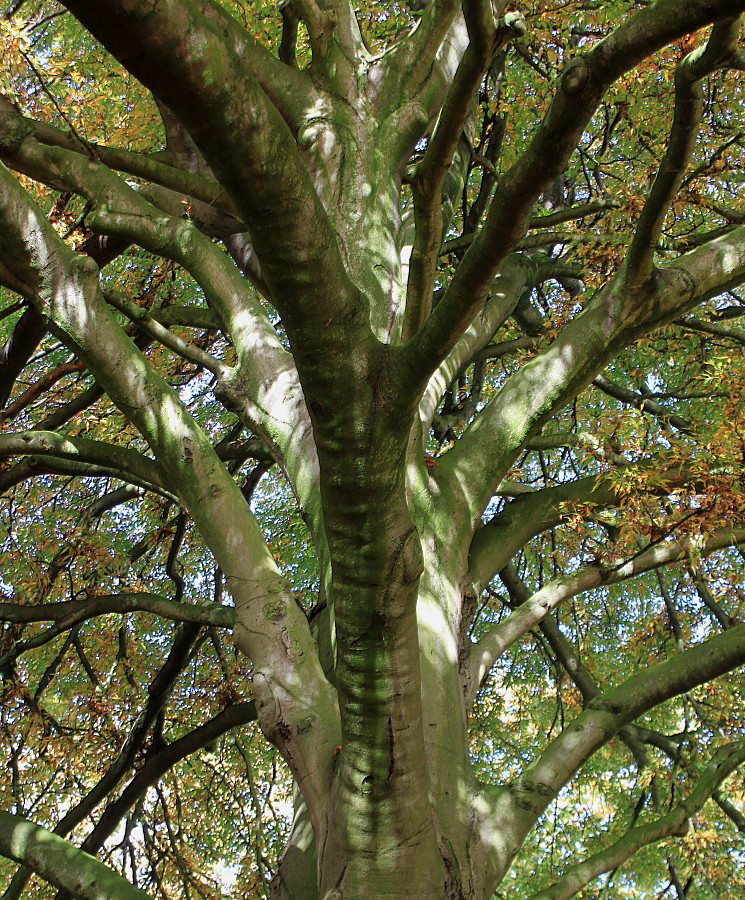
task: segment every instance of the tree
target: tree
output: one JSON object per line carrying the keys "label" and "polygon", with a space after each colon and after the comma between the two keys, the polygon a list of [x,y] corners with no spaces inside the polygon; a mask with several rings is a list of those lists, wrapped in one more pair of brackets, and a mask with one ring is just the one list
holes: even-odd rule
{"label": "tree", "polygon": [[[742,465],[745,457],[743,301],[735,291],[745,279],[740,26],[745,0],[676,0],[507,4],[480,0],[358,6],[339,0],[245,4],[240,0],[11,2],[4,19],[4,95],[0,102],[0,280],[4,286],[0,453],[6,561],[2,577],[3,752],[10,777],[0,827],[0,854],[19,864],[4,898],[54,885],[60,897],[221,896],[218,866],[246,858],[232,895],[286,898],[594,897],[597,876],[613,896],[718,897],[744,884],[742,853],[727,853],[745,830],[741,780],[724,781],[745,761],[740,668],[745,662]],[[266,811],[283,788],[273,747],[294,780],[292,830]],[[278,864],[271,847],[287,838]]]}

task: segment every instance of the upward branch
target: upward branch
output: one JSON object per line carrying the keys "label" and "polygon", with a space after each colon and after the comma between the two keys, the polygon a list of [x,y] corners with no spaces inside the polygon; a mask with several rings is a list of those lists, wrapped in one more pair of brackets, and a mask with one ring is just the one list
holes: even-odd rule
{"label": "upward branch", "polygon": [[588,706],[544,751],[534,765],[520,775],[508,790],[504,790],[495,802],[497,814],[510,816],[520,834],[526,834],[560,790],[586,761],[624,727],[649,710],[676,696],[745,664],[745,625],[739,625],[683,652],[664,662],[651,666],[632,676],[615,688],[591,700]]}
{"label": "upward branch", "polygon": [[121,900],[150,900],[149,895],[133,886],[124,878],[90,855],[76,848],[72,844],[27,820],[0,810],[0,855],[26,865],[48,882],[82,900],[103,900],[115,897]]}
{"label": "upward branch", "polygon": [[[204,15],[186,0],[165,0],[155,6],[146,0],[113,0],[104,7],[95,0],[70,0],[64,5],[137,77],[180,118],[245,221],[264,276],[291,338],[343,311],[359,307],[358,294],[344,270],[335,233],[312,182],[291,129],[242,57],[233,22],[227,34],[215,4],[207,3]],[[324,288],[319,290],[317,272],[324,272]],[[303,90],[305,101],[312,102],[312,92]]]}
{"label": "upward branch", "polygon": [[[459,19],[460,3],[456,0],[431,0],[419,21],[411,33],[402,39],[387,52],[385,61],[386,79],[389,84],[388,90],[394,95],[398,95],[403,87],[410,96],[416,96],[431,76],[435,61],[444,44],[456,34],[465,31],[463,20]],[[457,35],[459,39],[465,35]]]}
{"label": "upward branch", "polygon": [[715,25],[707,44],[689,54],[678,66],[675,75],[675,106],[674,117],[665,154],[637,224],[627,260],[627,278],[630,285],[640,282],[651,274],[653,256],[666,215],[678,189],[695,147],[703,108],[701,80],[720,67],[738,64],[737,38],[740,28],[740,17]]}
{"label": "upward branch", "polygon": [[688,827],[688,821],[718,792],[721,785],[745,760],[745,741],[739,741],[721,748],[712,758],[691,793],[666,814],[657,820],[632,827],[618,840],[603,850],[565,871],[552,886],[531,896],[528,900],[567,900],[598,875],[618,867],[641,848],[674,835],[685,833]]}
{"label": "upward branch", "polygon": [[476,92],[487,69],[496,52],[511,39],[525,32],[524,18],[517,14],[510,14],[495,27],[490,2],[464,4],[469,43],[459,64],[425,154],[412,181],[414,203],[415,239],[411,254],[403,338],[404,342],[414,335],[430,311],[437,261],[443,237],[442,189],[444,179],[467,121],[471,114]]}
{"label": "upward branch", "polygon": [[658,271],[656,278],[645,283],[643,290],[628,291],[622,273],[597,294],[580,315],[565,326],[551,345],[508,379],[498,393],[476,417],[454,449],[441,458],[437,479],[454,478],[461,488],[470,515],[478,518],[523,444],[547,418],[577,395],[604,367],[608,359],[646,332],[677,317],[684,311],[745,278],[745,230],[743,226],[680,257],[672,264]]}
{"label": "upward branch", "polygon": [[418,378],[426,378],[451,348],[483,303],[500,263],[526,230],[534,203],[540,194],[555,176],[563,172],[603,94],[616,79],[669,42],[719,19],[731,17],[745,8],[745,0],[660,0],[629,17],[613,32],[590,50],[573,58],[561,74],[553,100],[530,144],[500,181],[490,206],[486,222],[470,246],[442,300],[402,354]]}

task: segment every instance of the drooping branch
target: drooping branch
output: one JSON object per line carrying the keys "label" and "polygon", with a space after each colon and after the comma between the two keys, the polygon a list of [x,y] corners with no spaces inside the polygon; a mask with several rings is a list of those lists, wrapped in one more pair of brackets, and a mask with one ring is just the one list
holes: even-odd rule
{"label": "drooping branch", "polygon": [[46,881],[60,889],[67,891],[78,900],[108,900],[115,897],[121,900],[150,900],[149,895],[133,886],[130,882],[90,855],[78,849],[62,838],[27,820],[0,810],[0,853],[5,857],[27,866]]}
{"label": "drooping branch", "polygon": [[[167,658],[156,674],[148,688],[148,698],[146,704],[130,727],[127,737],[116,756],[98,781],[79,802],[69,809],[53,830],[55,836],[64,837],[93,812],[98,805],[115,789],[132,765],[154,723],[164,708],[178,678],[192,659],[193,652],[203,627],[192,623],[183,623],[177,626],[174,639]],[[5,896],[8,900],[19,897],[30,873],[28,868],[21,868],[15,875]]]}
{"label": "drooping branch", "polygon": [[[671,659],[644,669],[614,688],[596,696],[581,714],[565,727],[533,764],[508,785],[494,788],[485,786],[480,797],[483,807],[479,808],[480,830],[490,854],[487,863],[498,880],[510,865],[525,836],[564,786],[596,751],[647,711],[676,696],[745,664],[745,625],[739,625],[677,655]],[[512,839],[508,847],[500,835],[508,822]]]}
{"label": "drooping branch", "polygon": [[593,385],[597,387],[604,393],[624,403],[649,414],[660,420],[664,424],[669,425],[681,432],[687,434],[695,434],[695,428],[689,421],[678,415],[668,412],[663,406],[652,399],[615,383],[600,373],[593,381]]}
{"label": "drooping branch", "polygon": [[737,767],[745,761],[745,741],[740,741],[721,748],[711,759],[690,794],[665,815],[657,820],[632,827],[618,840],[605,849],[568,869],[550,888],[532,895],[530,900],[567,900],[596,877],[621,865],[640,849],[651,844],[686,832],[689,821],[717,791],[724,780],[735,771]]}
{"label": "drooping branch", "polygon": [[177,680],[193,658],[194,652],[203,638],[203,630],[200,624],[191,622],[179,624],[176,628],[173,642],[167,658],[148,686],[148,700],[129,730],[127,738],[105,773],[83,799],[66,813],[54,830],[55,834],[66,835],[89,815],[119,783],[131,766],[153,724],[164,708]]}
{"label": "drooping branch", "polygon": [[[335,693],[323,674],[308,622],[279,571],[259,527],[237,485],[218,458],[208,438],[167,383],[163,381],[117,325],[102,295],[95,266],[65,245],[45,217],[7,169],[0,167],[3,189],[0,193],[0,250],[65,342],[72,347],[126,416],[150,444],[171,489],[175,490],[207,540],[236,603],[236,642],[253,661],[255,677],[257,705],[264,730],[275,739],[293,768],[299,759],[315,761],[302,769],[312,773],[304,782],[309,804],[319,816],[326,797],[333,754],[326,752],[338,743]],[[287,722],[307,721],[306,705],[298,702],[294,686],[301,682],[310,707],[323,706],[329,715],[313,719],[311,727],[288,732]]]}
{"label": "drooping branch", "polygon": [[621,582],[642,573],[681,559],[695,547],[695,551],[707,556],[719,549],[745,542],[745,529],[720,529],[699,547],[684,539],[654,546],[624,561],[611,565],[594,565],[582,568],[570,575],[561,576],[548,583],[502,621],[491,629],[471,648],[470,660],[473,671],[474,693],[486,677],[494,662],[516,641],[541,622],[543,618],[560,604],[584,591]]}
{"label": "drooping branch", "polygon": [[154,754],[148,754],[143,764],[117,800],[107,806],[93,830],[83,842],[81,849],[89,853],[97,853],[125,815],[163,775],[183,759],[213,742],[230,730],[256,720],[256,708],[253,700],[234,704],[227,707],[207,722],[180,738],[160,748]]}
{"label": "drooping branch", "polygon": [[0,621],[16,623],[27,623],[49,621],[57,623],[62,628],[71,628],[87,620],[101,615],[122,614],[138,611],[150,613],[174,621],[229,628],[233,626],[235,615],[235,608],[215,603],[194,604],[178,602],[160,595],[144,592],[129,592],[110,595],[94,596],[81,600],[25,605],[21,603],[0,603]]}
{"label": "drooping branch", "polygon": [[166,488],[162,473],[156,462],[129,448],[69,435],[62,435],[49,431],[30,431],[0,435],[0,457],[35,455],[49,456],[67,460],[78,461],[119,473],[123,480],[133,479],[135,483],[148,485],[162,489]]}

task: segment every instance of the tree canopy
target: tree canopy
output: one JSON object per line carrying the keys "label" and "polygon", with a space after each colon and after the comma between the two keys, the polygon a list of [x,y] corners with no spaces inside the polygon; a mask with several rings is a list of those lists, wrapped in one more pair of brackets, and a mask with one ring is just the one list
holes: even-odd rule
{"label": "tree canopy", "polygon": [[16,0],[5,4],[0,29],[0,670],[2,674],[0,876],[3,900],[21,898],[449,898],[720,898],[745,892],[745,706],[745,407],[744,0],[434,0],[351,4],[346,0]]}

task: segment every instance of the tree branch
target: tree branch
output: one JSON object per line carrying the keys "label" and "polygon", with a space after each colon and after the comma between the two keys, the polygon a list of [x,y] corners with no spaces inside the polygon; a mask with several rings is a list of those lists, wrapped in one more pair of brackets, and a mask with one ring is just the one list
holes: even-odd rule
{"label": "tree branch", "polygon": [[402,352],[414,376],[426,377],[447,354],[483,303],[494,275],[502,261],[526,230],[535,200],[555,176],[563,172],[589,120],[607,89],[617,78],[669,42],[721,18],[728,18],[745,8],[744,0],[724,0],[660,0],[632,15],[613,32],[587,52],[578,54],[562,72],[553,101],[528,147],[499,182],[486,221],[463,258],[443,298],[412,341]]}
{"label": "tree branch", "polygon": [[[488,631],[470,650],[470,662],[473,674],[473,694],[478,689],[499,657],[520,638],[541,622],[543,618],[561,603],[578,594],[593,588],[611,585],[683,558],[693,548],[689,539],[682,539],[654,546],[639,554],[611,566],[595,565],[582,568],[575,573],[553,579],[497,625]],[[745,529],[718,529],[701,547],[695,546],[696,551],[706,556],[725,547],[745,542]]]}
{"label": "tree branch", "polygon": [[385,92],[397,97],[403,94],[415,97],[437,69],[436,62],[438,56],[456,55],[456,61],[448,60],[448,66],[452,71],[442,73],[443,86],[449,83],[449,79],[465,49],[467,37],[465,23],[460,15],[461,7],[459,0],[430,0],[420,19],[410,34],[402,38],[387,51],[383,60],[385,71]]}
{"label": "tree branch", "polygon": [[621,273],[595,295],[581,314],[569,322],[550,346],[511,376],[469,426],[454,448],[438,460],[437,479],[456,479],[468,516],[480,516],[522,446],[548,418],[591,382],[619,350],[654,328],[677,318],[685,311],[745,279],[745,228],[741,227],[678,258],[636,291],[627,292]]}
{"label": "tree branch", "polygon": [[407,341],[414,335],[430,312],[434,281],[443,233],[442,188],[444,179],[467,121],[472,113],[473,100],[484,75],[495,54],[511,40],[525,33],[525,21],[520,13],[510,13],[495,27],[491,2],[470,1],[463,4],[469,39],[468,46],[460,61],[423,159],[417,167],[412,182],[414,205],[415,239],[410,258],[407,291],[407,303],[402,340]]}
{"label": "tree branch", "polygon": [[9,422],[35,401],[47,390],[63,378],[71,374],[79,373],[84,370],[81,362],[74,359],[54,367],[46,372],[11,403],[6,406],[1,415],[4,422]]}
{"label": "tree branch", "polygon": [[[300,392],[293,360],[283,347],[256,293],[221,250],[197,230],[189,220],[163,214],[106,167],[62,148],[42,146],[29,135],[21,118],[14,108],[4,109],[0,105],[0,118],[5,129],[21,138],[15,145],[7,142],[5,157],[15,168],[41,181],[71,190],[86,198],[93,205],[87,221],[90,226],[138,244],[184,266],[200,285],[226,332],[232,337],[239,359],[239,372],[231,373],[226,366],[220,368],[217,392],[248,417],[251,427],[262,435],[275,453],[283,455],[289,441],[304,431],[308,416],[304,405],[287,403],[289,396]],[[216,371],[210,358],[200,358],[201,363]],[[291,407],[300,419],[288,418]],[[107,204],[100,203],[100,194],[107,196]],[[186,353],[189,346],[178,344]]]}
{"label": "tree branch", "polygon": [[0,854],[30,868],[44,880],[60,889],[67,891],[79,900],[107,900],[114,897],[124,900],[150,900],[149,895],[131,885],[127,880],[93,857],[76,848],[64,839],[29,821],[0,810]]}
{"label": "tree branch", "polygon": [[[64,4],[119,60],[180,118],[246,223],[266,281],[292,339],[295,328],[327,321],[332,314],[359,309],[358,293],[345,272],[335,234],[292,133],[232,41],[236,31],[245,32],[213,3],[206,5],[206,17],[181,0],[165,0],[153,8],[148,0],[109,2],[104,10],[96,0],[69,0]],[[320,297],[316,272],[325,272],[324,287]],[[279,63],[285,72],[300,76],[296,71]],[[278,219],[284,224],[280,231],[272,226]],[[209,60],[209,77],[205,77],[205,60]]]}
{"label": "tree branch", "polygon": [[129,448],[69,435],[61,435],[51,431],[30,431],[28,432],[4,434],[0,435],[0,458],[18,455],[40,455],[87,463],[107,470],[122,473],[118,476],[125,480],[133,479],[138,484],[150,485],[163,491],[167,487],[158,463]]}
{"label": "tree branch", "polygon": [[133,302],[122,292],[109,290],[104,293],[107,302],[122,313],[140,329],[146,334],[186,360],[206,369],[219,378],[229,377],[231,369],[219,360],[202,350],[198,347],[174,334],[162,325],[144,309]]}
{"label": "tree branch", "polygon": [[688,330],[700,333],[708,334],[734,341],[737,343],[745,345],[745,330],[725,325],[703,321],[699,319],[688,317],[683,317],[675,323]]}
{"label": "tree branch", "polygon": [[[276,564],[258,526],[238,487],[217,456],[209,440],[172,389],[157,374],[116,323],[102,295],[96,266],[67,247],[43,214],[4,166],[0,166],[0,253],[29,289],[38,308],[52,321],[58,334],[76,353],[151,446],[170,487],[178,492],[183,504],[207,540],[224,574],[236,605],[235,641],[253,662],[257,705],[265,734],[271,734],[297,775],[296,761],[303,758],[304,792],[317,816],[323,809],[334,759],[328,748],[338,744],[339,724],[335,692],[323,674],[308,622]],[[321,705],[328,714],[312,716],[312,728],[288,729],[287,723],[307,722],[306,703],[298,701],[294,687],[301,680],[310,709]]]}
{"label": "tree branch", "polygon": [[657,402],[634,391],[626,388],[611,381],[600,373],[591,383],[604,393],[626,404],[649,414],[685,434],[695,434],[696,429],[689,421],[675,414],[669,412]]}
{"label": "tree branch", "polygon": [[[66,477],[93,477],[123,479],[122,473],[114,468],[94,465],[76,460],[69,460],[42,455],[31,455],[9,469],[0,470],[0,495],[26,480],[48,474]],[[156,486],[149,482],[141,482],[134,476],[128,476],[125,480],[143,491],[151,491],[173,502],[178,503],[178,497],[170,491]]]}
{"label": "tree branch", "polygon": [[468,363],[475,358],[485,358],[481,354],[495,332],[511,314],[522,295],[531,285],[532,268],[530,261],[516,254],[506,260],[494,280],[490,297],[484,308],[469,326],[451,352],[430,379],[420,403],[420,418],[425,436],[436,412],[437,406],[448,387]]}
{"label": "tree branch", "polygon": [[227,707],[207,722],[177,740],[173,741],[152,754],[148,754],[143,764],[117,800],[107,806],[93,830],[83,842],[81,849],[89,853],[96,853],[115,829],[124,816],[166,772],[183,759],[213,742],[228,731],[256,720],[256,707],[253,701],[235,703]]}
{"label": "tree branch", "polygon": [[[201,626],[190,623],[183,623],[176,627],[174,640],[167,658],[156,674],[148,688],[148,698],[145,706],[131,726],[126,739],[113,761],[98,781],[75,806],[69,809],[53,830],[54,835],[62,837],[68,834],[94,810],[118,784],[132,765],[148,733],[164,707],[178,677],[191,660],[194,646],[199,637]],[[16,873],[6,896],[15,897],[19,896],[28,877],[28,870],[23,868]]]}
{"label": "tree branch", "polygon": [[[521,494],[508,504],[475,532],[469,551],[469,578],[477,594],[481,593],[498,572],[504,568],[516,553],[534,537],[560,524],[563,518],[578,506],[598,510],[619,505],[625,498],[613,473],[588,476],[566,483]],[[654,475],[649,487],[650,494],[663,495],[679,485],[694,485],[695,474],[686,466],[675,463],[671,465],[663,455],[656,455],[633,463],[639,471]]]}
{"label": "tree branch", "polygon": [[217,603],[207,603],[193,604],[174,601],[160,595],[143,592],[130,592],[110,595],[95,596],[82,600],[26,605],[19,603],[0,603],[0,621],[22,623],[53,621],[63,630],[73,627],[93,617],[109,614],[125,614],[137,611],[146,612],[174,621],[231,628],[234,622],[235,608]]}
{"label": "tree branch", "polygon": [[597,876],[620,866],[641,848],[675,835],[683,834],[687,829],[689,820],[716,792],[721,784],[745,759],[745,741],[740,741],[720,748],[711,759],[695,787],[688,797],[660,819],[631,828],[624,836],[602,851],[570,868],[549,889],[533,894],[530,900],[568,900]]}
{"label": "tree branch", "polygon": [[703,110],[703,98],[700,82],[709,74],[735,60],[738,53],[737,40],[740,29],[740,17],[715,24],[707,44],[688,54],[677,67],[675,75],[675,105],[673,121],[665,154],[637,223],[627,257],[627,276],[630,286],[648,278],[652,271],[653,257],[666,215],[682,181],[685,171],[694,151]]}
{"label": "tree branch", "polygon": [[30,306],[23,313],[13,329],[10,336],[0,348],[0,409],[5,406],[18,376],[28,362],[47,330],[46,325],[38,312],[34,307]]}
{"label": "tree branch", "polygon": [[585,710],[553,740],[536,762],[503,792],[497,802],[504,814],[510,814],[519,833],[527,833],[538,817],[552,801],[561,787],[569,781],[584,762],[622,729],[644,713],[670,699],[743,665],[745,661],[745,625],[739,625],[677,654],[672,658],[638,672],[614,688],[593,699]]}
{"label": "tree branch", "polygon": [[[119,171],[193,198],[228,214],[235,214],[230,198],[218,182],[206,178],[166,163],[161,159],[118,148],[86,142],[83,146],[77,137],[53,125],[22,117],[30,135],[34,136],[42,144],[67,150],[79,154],[87,159],[95,158],[114,171]],[[4,97],[0,97],[0,107],[5,115],[15,109]]]}

